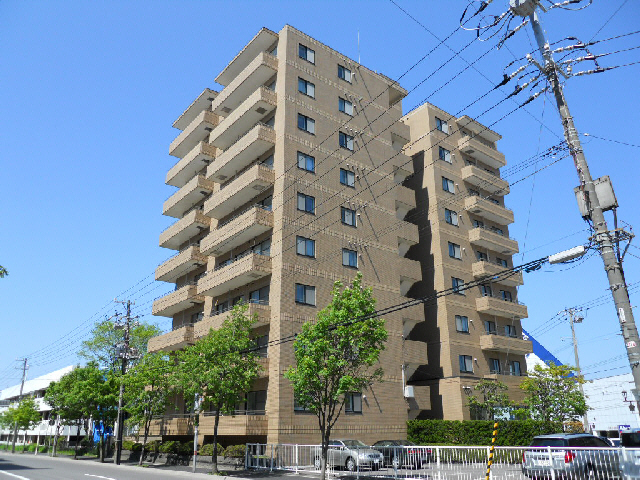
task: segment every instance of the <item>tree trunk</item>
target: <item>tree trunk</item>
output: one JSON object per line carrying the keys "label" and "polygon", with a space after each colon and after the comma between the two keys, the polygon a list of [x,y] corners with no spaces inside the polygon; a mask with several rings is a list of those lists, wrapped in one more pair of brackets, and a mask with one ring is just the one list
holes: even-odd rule
{"label": "tree trunk", "polygon": [[148,441],[148,436],[151,419],[149,416],[149,420],[145,420],[144,433],[142,447],[139,460],[138,465],[142,465],[143,459],[145,454],[147,439]]}
{"label": "tree trunk", "polygon": [[218,441],[217,443],[219,421],[220,411],[219,405],[216,410],[214,425],[213,443],[212,466],[212,473],[217,476],[218,472],[218,468],[217,459],[218,453],[217,449]]}
{"label": "tree trunk", "polygon": [[56,422],[56,426],[54,435],[53,454],[52,456],[55,457],[57,454],[57,443],[59,435],[60,426],[59,423],[59,419],[57,419]]}
{"label": "tree trunk", "polygon": [[78,439],[80,435],[81,424],[79,421],[77,424],[77,433],[74,451],[74,459],[77,459],[78,443]]}
{"label": "tree trunk", "polygon": [[104,463],[105,461],[105,440],[104,431],[105,427],[103,423],[102,429],[100,435],[100,449],[99,453],[100,463]]}
{"label": "tree trunk", "polygon": [[324,435],[322,436],[321,457],[321,480],[326,480],[327,459],[328,453],[328,438]]}

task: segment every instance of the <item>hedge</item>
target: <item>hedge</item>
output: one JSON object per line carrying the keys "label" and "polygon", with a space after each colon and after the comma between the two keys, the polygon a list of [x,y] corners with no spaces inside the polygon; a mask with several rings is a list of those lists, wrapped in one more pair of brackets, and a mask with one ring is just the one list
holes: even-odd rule
{"label": "hedge", "polygon": [[[409,420],[407,424],[407,435],[409,440],[422,445],[471,445],[486,446],[491,444],[494,422],[479,420],[458,421],[438,420]],[[511,421],[500,421],[496,441],[496,446],[529,446],[534,436],[563,432],[562,422],[549,422],[529,420],[513,420]]]}

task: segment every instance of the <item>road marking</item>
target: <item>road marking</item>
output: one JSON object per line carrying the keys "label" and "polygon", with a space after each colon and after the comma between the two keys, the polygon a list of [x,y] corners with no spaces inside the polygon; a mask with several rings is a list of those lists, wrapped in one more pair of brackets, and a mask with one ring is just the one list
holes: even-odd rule
{"label": "road marking", "polygon": [[110,477],[100,476],[99,475],[85,474],[85,476],[93,477],[108,480],[117,480]]}
{"label": "road marking", "polygon": [[0,473],[2,473],[9,476],[23,480],[29,480],[28,478],[20,476],[15,474],[9,473],[10,472],[0,470]]}

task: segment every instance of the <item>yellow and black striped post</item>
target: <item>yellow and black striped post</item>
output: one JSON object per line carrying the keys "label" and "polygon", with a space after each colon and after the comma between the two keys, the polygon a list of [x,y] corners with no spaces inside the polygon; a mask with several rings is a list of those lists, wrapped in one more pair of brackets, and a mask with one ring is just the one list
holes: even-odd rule
{"label": "yellow and black striped post", "polygon": [[493,462],[494,453],[496,436],[497,436],[498,422],[494,422],[494,428],[492,436],[492,440],[490,450],[485,480],[489,480],[490,476],[490,472],[491,466]]}

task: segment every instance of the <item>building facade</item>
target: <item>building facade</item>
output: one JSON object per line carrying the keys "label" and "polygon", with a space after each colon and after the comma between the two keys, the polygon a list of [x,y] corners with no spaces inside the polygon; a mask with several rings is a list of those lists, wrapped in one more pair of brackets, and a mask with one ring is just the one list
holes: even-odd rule
{"label": "building facade", "polygon": [[467,116],[456,117],[433,105],[426,103],[403,117],[403,122],[410,127],[410,142],[404,151],[413,158],[414,175],[409,184],[415,190],[417,207],[409,218],[419,225],[419,244],[410,250],[410,257],[419,261],[422,267],[422,281],[413,288],[411,294],[420,297],[454,288],[454,293],[425,303],[424,315],[427,321],[417,325],[408,338],[428,341],[428,363],[417,371],[412,381],[430,387],[431,410],[424,413],[430,417],[457,420],[469,419],[471,415],[467,403],[474,386],[482,379],[498,380],[509,386],[509,398],[517,402],[523,398],[519,385],[527,370],[525,356],[532,351],[532,343],[524,338],[520,320],[527,317],[527,307],[518,302],[517,287],[523,284],[522,272],[498,281],[490,281],[468,290],[462,289],[465,284],[513,267],[512,255],[518,253],[518,243],[509,236],[509,225],[514,222],[514,213],[505,206],[504,198],[509,192],[509,183],[500,177],[500,168],[506,165],[505,156],[495,148],[500,135]]}
{"label": "building facade", "polygon": [[[362,271],[365,285],[372,287],[379,308],[405,302],[410,289],[422,279],[419,261],[406,256],[419,242],[418,226],[407,221],[407,214],[416,207],[415,193],[403,184],[413,172],[412,160],[401,151],[409,139],[409,126],[401,122],[401,101],[407,92],[387,77],[370,70],[294,28],[286,25],[279,33],[262,28],[216,78],[223,90],[205,89],[173,125],[181,131],[170,147],[170,154],[179,159],[167,174],[166,183],[178,188],[164,203],[163,213],[177,220],[160,235],[160,245],[177,253],[158,267],[155,279],[175,284],[175,291],[153,302],[152,314],[172,318],[173,330],[149,341],[149,351],[181,349],[221,325],[234,303],[249,302],[249,314],[258,314],[253,332],[262,354],[262,373],[235,414],[221,417],[219,432],[222,445],[248,441],[282,443],[319,442],[316,416],[301,410],[294,402],[293,390],[282,374],[293,362],[292,343],[267,344],[300,331],[304,322],[313,321],[319,309],[329,304],[334,281],[349,283],[357,271]],[[332,433],[335,438],[357,438],[369,443],[384,438],[405,438],[407,418],[423,417],[430,409],[429,384],[404,389],[416,371],[428,362],[426,338],[411,334],[425,320],[422,306],[414,306],[385,316],[389,339],[381,358],[385,382],[349,396],[345,411]],[[176,408],[155,424],[154,435],[175,437],[191,435],[190,402],[176,397]],[[200,423],[201,441],[207,442],[213,430],[212,418],[205,414]]]}

